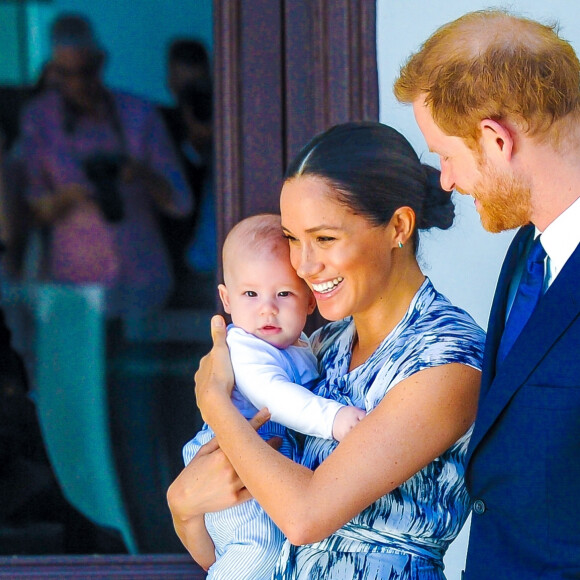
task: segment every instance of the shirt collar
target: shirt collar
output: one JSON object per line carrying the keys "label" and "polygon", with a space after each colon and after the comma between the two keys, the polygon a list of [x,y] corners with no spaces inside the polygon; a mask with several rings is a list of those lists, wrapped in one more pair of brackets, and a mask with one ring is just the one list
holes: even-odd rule
{"label": "shirt collar", "polygon": [[[552,271],[552,276],[555,277],[563,267],[580,242],[580,228],[577,227],[580,222],[580,197],[575,201],[547,227],[542,234],[542,244],[550,260],[550,264]],[[536,227],[536,235],[540,233]]]}

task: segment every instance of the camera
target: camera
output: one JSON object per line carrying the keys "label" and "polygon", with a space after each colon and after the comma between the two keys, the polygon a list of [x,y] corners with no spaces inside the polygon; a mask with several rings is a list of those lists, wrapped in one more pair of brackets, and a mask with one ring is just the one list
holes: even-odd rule
{"label": "camera", "polygon": [[124,204],[119,189],[119,179],[122,166],[126,163],[127,157],[121,154],[97,153],[85,159],[83,163],[83,169],[88,179],[92,182],[96,189],[97,193],[97,202],[106,220],[113,223],[121,221],[124,217]]}

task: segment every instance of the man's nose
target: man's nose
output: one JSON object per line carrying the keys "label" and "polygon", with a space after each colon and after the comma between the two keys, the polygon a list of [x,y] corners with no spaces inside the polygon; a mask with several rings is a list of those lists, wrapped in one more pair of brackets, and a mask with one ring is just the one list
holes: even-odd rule
{"label": "man's nose", "polygon": [[441,161],[441,170],[440,179],[441,187],[445,190],[450,192],[455,189],[455,182],[454,177],[452,173],[445,162]]}

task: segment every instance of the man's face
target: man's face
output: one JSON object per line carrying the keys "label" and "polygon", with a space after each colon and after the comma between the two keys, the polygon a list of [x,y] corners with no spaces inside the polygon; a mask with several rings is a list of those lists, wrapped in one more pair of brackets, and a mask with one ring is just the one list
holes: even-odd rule
{"label": "man's face", "polygon": [[448,191],[455,190],[462,194],[472,195],[483,226],[487,230],[495,233],[529,224],[531,213],[531,190],[528,180],[513,173],[504,173],[493,167],[486,158],[485,152],[479,153],[470,148],[462,138],[448,135],[436,124],[424,99],[420,98],[412,104],[417,123],[427,143],[429,150],[439,155],[441,164],[441,186]]}
{"label": "man's face", "polygon": [[168,71],[168,86],[175,98],[178,98],[182,91],[187,87],[202,82],[209,82],[206,71],[203,66],[181,62],[180,60],[170,63]]}
{"label": "man's face", "polygon": [[481,178],[475,185],[472,193],[483,227],[488,231],[495,233],[523,226],[531,222],[531,190],[528,180],[514,174],[503,174],[492,167],[486,160],[482,159],[480,163],[481,171]]}
{"label": "man's face", "polygon": [[57,84],[65,98],[82,110],[91,111],[100,102],[102,87],[100,78],[102,59],[101,55],[90,50],[76,47],[59,47],[53,52],[52,66]]}

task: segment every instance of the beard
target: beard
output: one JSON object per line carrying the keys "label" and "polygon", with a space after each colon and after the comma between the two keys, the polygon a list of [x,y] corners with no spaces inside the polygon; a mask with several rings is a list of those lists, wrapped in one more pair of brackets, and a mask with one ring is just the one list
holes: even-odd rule
{"label": "beard", "polygon": [[479,205],[478,209],[483,227],[491,233],[497,233],[526,225],[531,221],[531,188],[528,180],[520,176],[501,173],[486,164],[481,163],[481,178],[475,187],[472,195]]}

